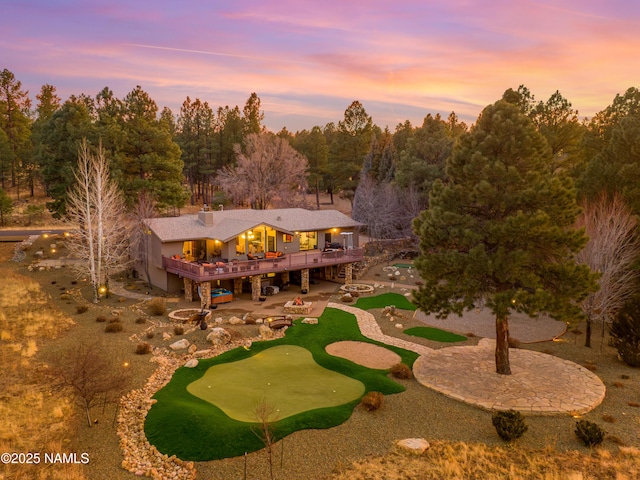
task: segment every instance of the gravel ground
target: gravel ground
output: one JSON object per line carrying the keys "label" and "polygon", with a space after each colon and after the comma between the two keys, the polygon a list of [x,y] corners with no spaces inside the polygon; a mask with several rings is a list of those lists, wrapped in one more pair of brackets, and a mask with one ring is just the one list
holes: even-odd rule
{"label": "gravel ground", "polygon": [[[407,388],[403,393],[386,397],[382,409],[371,413],[356,407],[351,418],[342,425],[328,430],[307,430],[297,432],[275,446],[273,461],[275,478],[284,479],[326,479],[334,472],[356,460],[388,452],[395,440],[408,437],[502,444],[491,424],[490,413],[454,400],[425,388],[413,380],[398,381]],[[163,344],[161,332],[174,333],[165,315],[162,322],[151,316],[144,325],[134,322],[144,314],[143,304],[137,300],[106,299],[97,306],[88,303],[88,289],[71,283],[71,278],[65,269],[31,273],[56,300],[56,305],[76,321],[76,325],[64,336],[42,347],[38,355],[42,358],[54,358],[66,349],[72,349],[81,342],[103,341],[113,361],[123,365],[127,361],[132,374],[131,388],[141,387],[154,369],[148,355],[135,355],[136,335],[142,338],[152,325],[156,335],[148,342],[156,346]],[[604,446],[615,450],[618,444],[640,446],[640,408],[632,406],[640,403],[640,371],[618,361],[613,350],[600,340],[600,331],[594,334],[594,348],[588,349],[581,345],[585,337],[567,334],[558,342],[548,341],[524,345],[522,347],[559,356],[587,366],[601,377],[607,387],[607,396],[603,403],[584,417],[599,424],[610,434]],[[72,421],[76,423],[76,436],[71,440],[70,451],[89,452],[91,460],[85,471],[89,479],[130,479],[136,477],[120,468],[122,457],[113,425],[114,409],[108,406],[91,411],[97,424],[88,428],[80,411]],[[526,418],[530,430],[518,441],[520,445],[535,448],[551,446],[561,450],[574,449],[586,451],[573,435],[575,420],[569,417],[532,417]],[[242,457],[196,464],[199,479],[244,479],[245,464],[248,479],[269,479],[267,456],[263,450]],[[374,311],[385,334],[403,335],[394,325],[399,322],[406,328],[421,324],[409,314],[392,323],[378,311]],[[104,323],[95,322],[98,315],[110,317],[114,310],[119,310],[125,328],[124,332],[113,334],[104,333]],[[369,282],[386,280],[381,266],[371,270],[366,278]],[[255,325],[234,328],[234,337],[255,335]],[[444,345],[415,337],[402,337],[437,349]],[[186,334],[190,341],[204,344],[200,330]],[[396,282],[395,292],[404,293],[411,285]],[[88,304],[90,309],[86,313],[76,314],[77,304]],[[12,265],[19,271],[26,274],[25,263]],[[76,292],[71,299],[63,299],[67,289]],[[470,337],[464,344],[476,344],[478,337]]]}

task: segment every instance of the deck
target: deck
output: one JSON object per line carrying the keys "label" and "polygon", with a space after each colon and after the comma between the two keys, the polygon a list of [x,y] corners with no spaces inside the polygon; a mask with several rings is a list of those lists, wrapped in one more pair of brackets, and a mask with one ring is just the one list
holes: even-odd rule
{"label": "deck", "polygon": [[189,278],[199,283],[207,281],[230,279],[278,272],[295,271],[310,268],[317,268],[361,261],[364,256],[363,248],[354,248],[345,250],[325,252],[318,250],[288,254],[278,258],[230,262],[223,265],[205,264],[200,264],[183,260],[178,260],[163,256],[162,261],[163,268],[168,272],[176,274],[182,277]]}

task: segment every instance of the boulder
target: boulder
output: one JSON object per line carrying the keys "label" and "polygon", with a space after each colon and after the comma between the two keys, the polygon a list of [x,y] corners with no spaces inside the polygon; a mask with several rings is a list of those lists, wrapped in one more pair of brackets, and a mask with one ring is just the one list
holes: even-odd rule
{"label": "boulder", "polygon": [[223,318],[221,317],[216,317],[214,321],[216,325],[217,323],[218,325],[223,323]]}
{"label": "boulder", "polygon": [[232,316],[229,320],[229,324],[234,325],[239,325],[244,324],[244,321],[241,319],[235,316]]}
{"label": "boulder", "polygon": [[165,332],[163,332],[162,336],[163,340],[167,340],[171,338],[172,337],[169,333]]}
{"label": "boulder", "polygon": [[231,340],[231,335],[228,331],[223,328],[219,327],[214,327],[210,332],[205,339],[215,345],[224,345],[228,344]]}
{"label": "boulder", "polygon": [[404,329],[403,324],[399,323],[397,323],[393,326],[395,326],[395,328],[399,329],[403,329],[403,327]]}
{"label": "boulder", "polygon": [[428,441],[422,438],[408,438],[406,439],[400,440],[396,443],[401,449],[414,454],[419,455],[423,453],[431,447]]}
{"label": "boulder", "polygon": [[172,343],[169,347],[174,351],[188,348],[190,344],[188,340],[186,339],[182,339]]}
{"label": "boulder", "polygon": [[302,320],[301,323],[306,324],[318,324],[318,320],[317,318],[313,318],[307,317]]}
{"label": "boulder", "polygon": [[266,340],[268,340],[274,338],[274,331],[268,326],[263,324],[259,326],[259,333],[260,337]]}
{"label": "boulder", "polygon": [[196,359],[191,359],[187,361],[184,366],[188,368],[193,368],[197,366],[198,364],[198,360]]}
{"label": "boulder", "polygon": [[188,353],[191,354],[195,353],[197,350],[197,346],[195,344],[191,344],[188,348]]}

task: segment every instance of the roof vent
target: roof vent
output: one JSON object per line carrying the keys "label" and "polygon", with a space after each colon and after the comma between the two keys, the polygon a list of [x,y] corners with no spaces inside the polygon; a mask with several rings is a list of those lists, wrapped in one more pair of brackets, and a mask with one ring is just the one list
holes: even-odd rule
{"label": "roof vent", "polygon": [[276,219],[277,221],[281,221],[281,216],[277,216]]}

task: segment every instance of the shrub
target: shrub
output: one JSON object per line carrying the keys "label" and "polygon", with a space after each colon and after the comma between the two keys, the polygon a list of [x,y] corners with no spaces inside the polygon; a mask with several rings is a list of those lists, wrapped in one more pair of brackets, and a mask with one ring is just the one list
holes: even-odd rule
{"label": "shrub", "polygon": [[600,444],[604,439],[606,432],[594,423],[583,419],[577,422],[575,432],[576,436],[583,442],[585,446],[591,447]]}
{"label": "shrub", "polygon": [[114,322],[112,323],[108,323],[105,328],[105,332],[110,333],[115,333],[123,331],[123,327],[122,323],[118,322]]}
{"label": "shrub", "polygon": [[100,315],[96,317],[96,322],[101,323],[105,323],[107,320],[106,316]]}
{"label": "shrub", "polygon": [[165,299],[161,298],[154,298],[147,303],[150,313],[155,316],[160,316],[165,314],[166,310],[166,306]]}
{"label": "shrub", "polygon": [[147,339],[151,339],[154,338],[155,334],[155,332],[153,331],[148,331],[146,334]]}
{"label": "shrub", "polygon": [[76,308],[76,313],[81,314],[87,312],[89,308],[87,305],[78,305]]}
{"label": "shrub", "polygon": [[152,349],[151,345],[149,343],[145,342],[141,342],[137,345],[135,354],[142,355],[151,353]]}
{"label": "shrub", "polygon": [[412,371],[410,367],[403,363],[399,363],[394,365],[390,368],[390,373],[394,378],[403,379],[409,379],[413,377]]}
{"label": "shrub", "polygon": [[181,335],[184,333],[184,329],[182,326],[176,325],[174,328],[174,334],[177,336]]}
{"label": "shrub", "polygon": [[138,317],[135,321],[136,324],[145,324],[146,322],[146,318],[144,317]]}
{"label": "shrub", "polygon": [[614,423],[616,422],[616,418],[613,415],[609,414],[603,414],[604,415],[602,417],[603,421],[610,423]]}
{"label": "shrub", "polygon": [[617,350],[620,357],[625,363],[631,366],[636,367],[640,366],[640,295],[637,295],[627,302],[613,320],[610,327],[611,343],[613,347]]}
{"label": "shrub", "polygon": [[380,408],[384,401],[384,396],[382,393],[375,391],[371,391],[364,395],[361,401],[361,405],[368,411],[374,411]]}
{"label": "shrub", "polygon": [[520,412],[513,410],[495,412],[492,416],[492,422],[499,436],[506,441],[511,441],[520,438],[528,429],[523,416]]}
{"label": "shrub", "polygon": [[245,321],[245,324],[248,325],[255,325],[256,323],[256,319],[252,317],[248,317]]}

